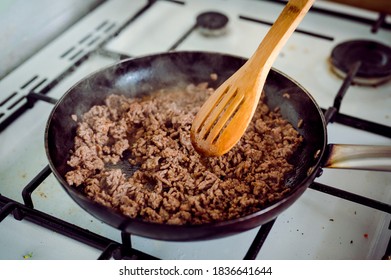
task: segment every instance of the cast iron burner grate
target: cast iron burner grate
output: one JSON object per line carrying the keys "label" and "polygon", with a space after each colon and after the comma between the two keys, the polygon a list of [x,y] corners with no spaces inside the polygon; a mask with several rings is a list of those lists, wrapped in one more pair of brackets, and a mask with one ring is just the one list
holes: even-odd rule
{"label": "cast iron burner grate", "polygon": [[391,79],[391,48],[379,42],[367,40],[354,40],[352,41],[348,41],[338,44],[332,51],[330,59],[332,70],[339,76],[343,78],[347,75],[355,63],[361,63],[353,80],[354,83],[362,85],[378,85]]}

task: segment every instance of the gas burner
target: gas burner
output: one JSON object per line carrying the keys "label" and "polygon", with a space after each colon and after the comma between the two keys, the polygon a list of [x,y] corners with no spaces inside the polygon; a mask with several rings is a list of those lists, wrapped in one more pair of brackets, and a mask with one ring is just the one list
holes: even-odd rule
{"label": "gas burner", "polygon": [[361,85],[378,85],[391,79],[391,48],[378,42],[367,40],[355,40],[344,42],[336,46],[332,51],[330,59],[332,70],[340,77],[345,78],[355,63],[361,62],[361,64],[353,80],[354,83]]}
{"label": "gas burner", "polygon": [[229,20],[227,16],[221,13],[212,11],[210,12],[205,12],[198,15],[196,20],[197,26],[202,34],[206,36],[218,36],[223,35],[226,31],[226,27]]}

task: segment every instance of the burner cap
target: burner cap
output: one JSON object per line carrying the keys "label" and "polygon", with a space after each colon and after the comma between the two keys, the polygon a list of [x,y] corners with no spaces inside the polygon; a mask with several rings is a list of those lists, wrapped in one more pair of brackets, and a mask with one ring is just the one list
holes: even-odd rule
{"label": "burner cap", "polygon": [[336,46],[332,51],[330,60],[334,71],[339,75],[343,77],[347,74],[354,63],[361,61],[361,65],[354,80],[352,80],[358,84],[369,85],[376,85],[386,81],[391,78],[391,48],[378,42],[366,40],[356,40],[344,42]]}
{"label": "burner cap", "polygon": [[221,13],[212,11],[210,12],[205,12],[199,15],[198,15],[196,20],[197,26],[202,33],[207,36],[217,36],[221,35],[225,33],[227,24],[229,20],[227,16]]}

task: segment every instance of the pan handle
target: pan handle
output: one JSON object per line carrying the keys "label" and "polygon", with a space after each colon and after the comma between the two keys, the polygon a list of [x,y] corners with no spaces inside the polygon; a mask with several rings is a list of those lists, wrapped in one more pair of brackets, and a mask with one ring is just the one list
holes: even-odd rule
{"label": "pan handle", "polygon": [[344,144],[328,144],[327,149],[329,150],[325,155],[323,167],[330,168],[353,169],[365,170],[386,171],[391,171],[391,146],[356,145]]}

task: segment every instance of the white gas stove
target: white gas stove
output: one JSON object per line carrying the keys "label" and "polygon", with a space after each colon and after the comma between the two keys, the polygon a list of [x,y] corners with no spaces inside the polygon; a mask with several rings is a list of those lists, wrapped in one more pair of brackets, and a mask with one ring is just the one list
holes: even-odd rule
{"label": "white gas stove", "polygon": [[[200,50],[226,53],[249,57],[256,48],[284,6],[283,1],[217,0],[148,1],[144,0],[108,0],[99,6],[6,76],[0,82],[0,235],[0,259],[86,259],[109,258],[214,259],[378,259],[390,257],[391,215],[391,172],[324,169],[323,173],[298,201],[274,221],[255,229],[229,237],[214,240],[191,242],[172,242],[153,240],[135,236],[129,236],[99,221],[78,206],[65,192],[49,170],[44,147],[44,134],[46,122],[54,102],[79,80],[88,74],[123,58],[135,57],[173,50]],[[329,58],[334,47],[343,42],[354,40],[370,40],[391,46],[391,25],[388,18],[380,17],[377,13],[318,0],[286,45],[274,65],[304,86],[324,110],[334,105],[334,100],[344,81],[330,70]],[[334,122],[328,125],[329,143],[391,145],[391,81],[375,86],[349,86]],[[197,16],[206,12],[218,12],[229,19],[223,31],[205,35],[205,29],[196,23]],[[32,92],[45,96],[48,102],[37,100]],[[365,129],[353,128],[357,125]]]}

